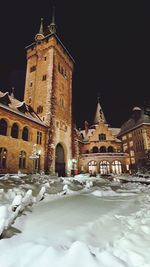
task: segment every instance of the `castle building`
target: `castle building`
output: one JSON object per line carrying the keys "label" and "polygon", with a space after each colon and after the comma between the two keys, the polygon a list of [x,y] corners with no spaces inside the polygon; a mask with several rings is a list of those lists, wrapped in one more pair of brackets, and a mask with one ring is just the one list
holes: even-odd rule
{"label": "castle building", "polygon": [[111,174],[109,173],[119,174],[129,171],[129,159],[128,154],[122,151],[122,143],[117,137],[118,133],[120,132],[120,128],[114,128],[110,127],[107,123],[102,109],[99,100],[98,101],[94,123],[93,125],[89,126],[87,121],[85,121],[85,129],[80,131],[80,135],[82,138],[82,145],[80,141],[80,148],[81,146],[79,158],[80,171],[84,172],[88,172],[94,174],[100,173],[101,174]]}
{"label": "castle building", "polygon": [[[36,35],[33,43],[26,47],[27,51],[27,62],[24,101],[20,102],[13,97],[9,96],[8,93],[0,93],[0,172],[15,172],[21,169],[27,172],[31,172],[32,166],[32,149],[36,155],[35,146],[37,151],[41,151],[40,158],[40,168],[54,174],[65,175],[68,171],[68,163],[72,158],[72,76],[74,64],[73,59],[59,38],[56,33],[55,17],[53,12],[52,21],[45,31],[43,27],[43,19],[41,19],[41,23],[39,31]],[[21,155],[25,158],[23,166],[19,163]],[[28,137],[24,138],[23,132],[26,130]],[[39,135],[42,136],[42,141],[37,141]]]}
{"label": "castle building", "polygon": [[118,137],[122,142],[123,146],[123,150],[124,152],[129,154],[130,164],[130,169],[133,170],[144,167],[145,168],[150,169],[150,109],[146,108],[134,107],[132,111],[131,117],[121,126],[121,129],[118,135]]}

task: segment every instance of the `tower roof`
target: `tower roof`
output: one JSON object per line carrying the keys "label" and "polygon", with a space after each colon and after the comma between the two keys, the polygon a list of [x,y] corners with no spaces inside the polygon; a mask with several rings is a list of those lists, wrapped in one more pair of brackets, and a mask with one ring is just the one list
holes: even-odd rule
{"label": "tower roof", "polygon": [[102,109],[100,104],[99,97],[98,100],[96,112],[94,120],[94,124],[99,124],[100,122],[107,123]]}
{"label": "tower roof", "polygon": [[39,31],[36,35],[35,38],[36,41],[42,40],[44,37],[43,23],[43,18],[41,18],[41,21]]}
{"label": "tower roof", "polygon": [[48,26],[50,33],[56,33],[56,29],[55,16],[55,7],[53,6],[52,16],[52,20],[49,26]]}

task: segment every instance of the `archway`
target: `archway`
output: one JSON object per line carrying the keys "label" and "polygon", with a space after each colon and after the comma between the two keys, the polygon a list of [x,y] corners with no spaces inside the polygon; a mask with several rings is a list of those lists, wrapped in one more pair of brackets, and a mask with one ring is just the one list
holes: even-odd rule
{"label": "archway", "polygon": [[60,144],[57,144],[55,152],[55,172],[58,173],[59,178],[61,176],[63,176],[64,178],[65,174],[65,155],[63,146],[59,143]]}

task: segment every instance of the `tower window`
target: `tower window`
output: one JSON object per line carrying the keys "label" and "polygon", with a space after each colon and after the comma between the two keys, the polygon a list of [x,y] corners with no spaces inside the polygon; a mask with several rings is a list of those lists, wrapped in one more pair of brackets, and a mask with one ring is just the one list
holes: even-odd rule
{"label": "tower window", "polygon": [[47,57],[44,57],[45,62],[47,59]]}
{"label": "tower window", "polygon": [[0,122],[0,135],[5,135],[6,137],[7,133],[7,122],[3,119],[1,119]]}
{"label": "tower window", "polygon": [[42,77],[42,81],[45,81],[47,79],[47,75],[43,75]]}
{"label": "tower window", "polygon": [[31,65],[30,72],[32,72],[36,70],[36,66],[34,64],[32,67]]}
{"label": "tower window", "polygon": [[37,114],[39,114],[43,112],[43,105],[42,107],[41,105],[37,107]]}
{"label": "tower window", "polygon": [[30,87],[32,87],[33,83],[31,81],[30,83]]}

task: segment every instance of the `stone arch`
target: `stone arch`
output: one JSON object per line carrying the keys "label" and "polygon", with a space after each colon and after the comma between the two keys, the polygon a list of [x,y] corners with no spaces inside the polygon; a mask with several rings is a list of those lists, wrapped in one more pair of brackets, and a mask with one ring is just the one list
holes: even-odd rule
{"label": "stone arch", "polygon": [[101,146],[100,149],[100,153],[106,153],[106,147],[105,146]]}
{"label": "stone arch", "polygon": [[94,153],[98,153],[98,147],[96,146],[95,145],[92,149],[93,154]]}
{"label": "stone arch", "polygon": [[62,143],[58,143],[55,149],[55,172],[58,173],[59,178],[61,176],[63,176],[64,178],[65,174],[65,169],[66,165],[65,163],[66,155],[65,151],[66,152],[64,145]]}
{"label": "stone arch", "polygon": [[92,160],[88,162],[88,170],[91,176],[94,175],[95,176],[97,172],[97,162],[94,160]]}
{"label": "stone arch", "polygon": [[117,174],[121,174],[122,172],[122,163],[118,160],[114,160],[112,163],[112,173]]}
{"label": "stone arch", "polygon": [[18,138],[19,132],[19,125],[17,123],[13,123],[12,127],[11,128],[11,137],[16,138]]}
{"label": "stone arch", "polygon": [[107,150],[107,152],[113,153],[114,151],[114,147],[113,146],[109,146]]}
{"label": "stone arch", "polygon": [[0,135],[2,135],[6,136],[7,134],[7,132],[8,124],[6,120],[2,118],[1,120],[0,118]]}
{"label": "stone arch", "polygon": [[24,141],[28,141],[29,139],[29,131],[27,127],[25,126],[22,131],[22,138]]}
{"label": "stone arch", "polygon": [[108,161],[104,160],[100,162],[100,174],[109,174],[110,172],[110,163]]}

